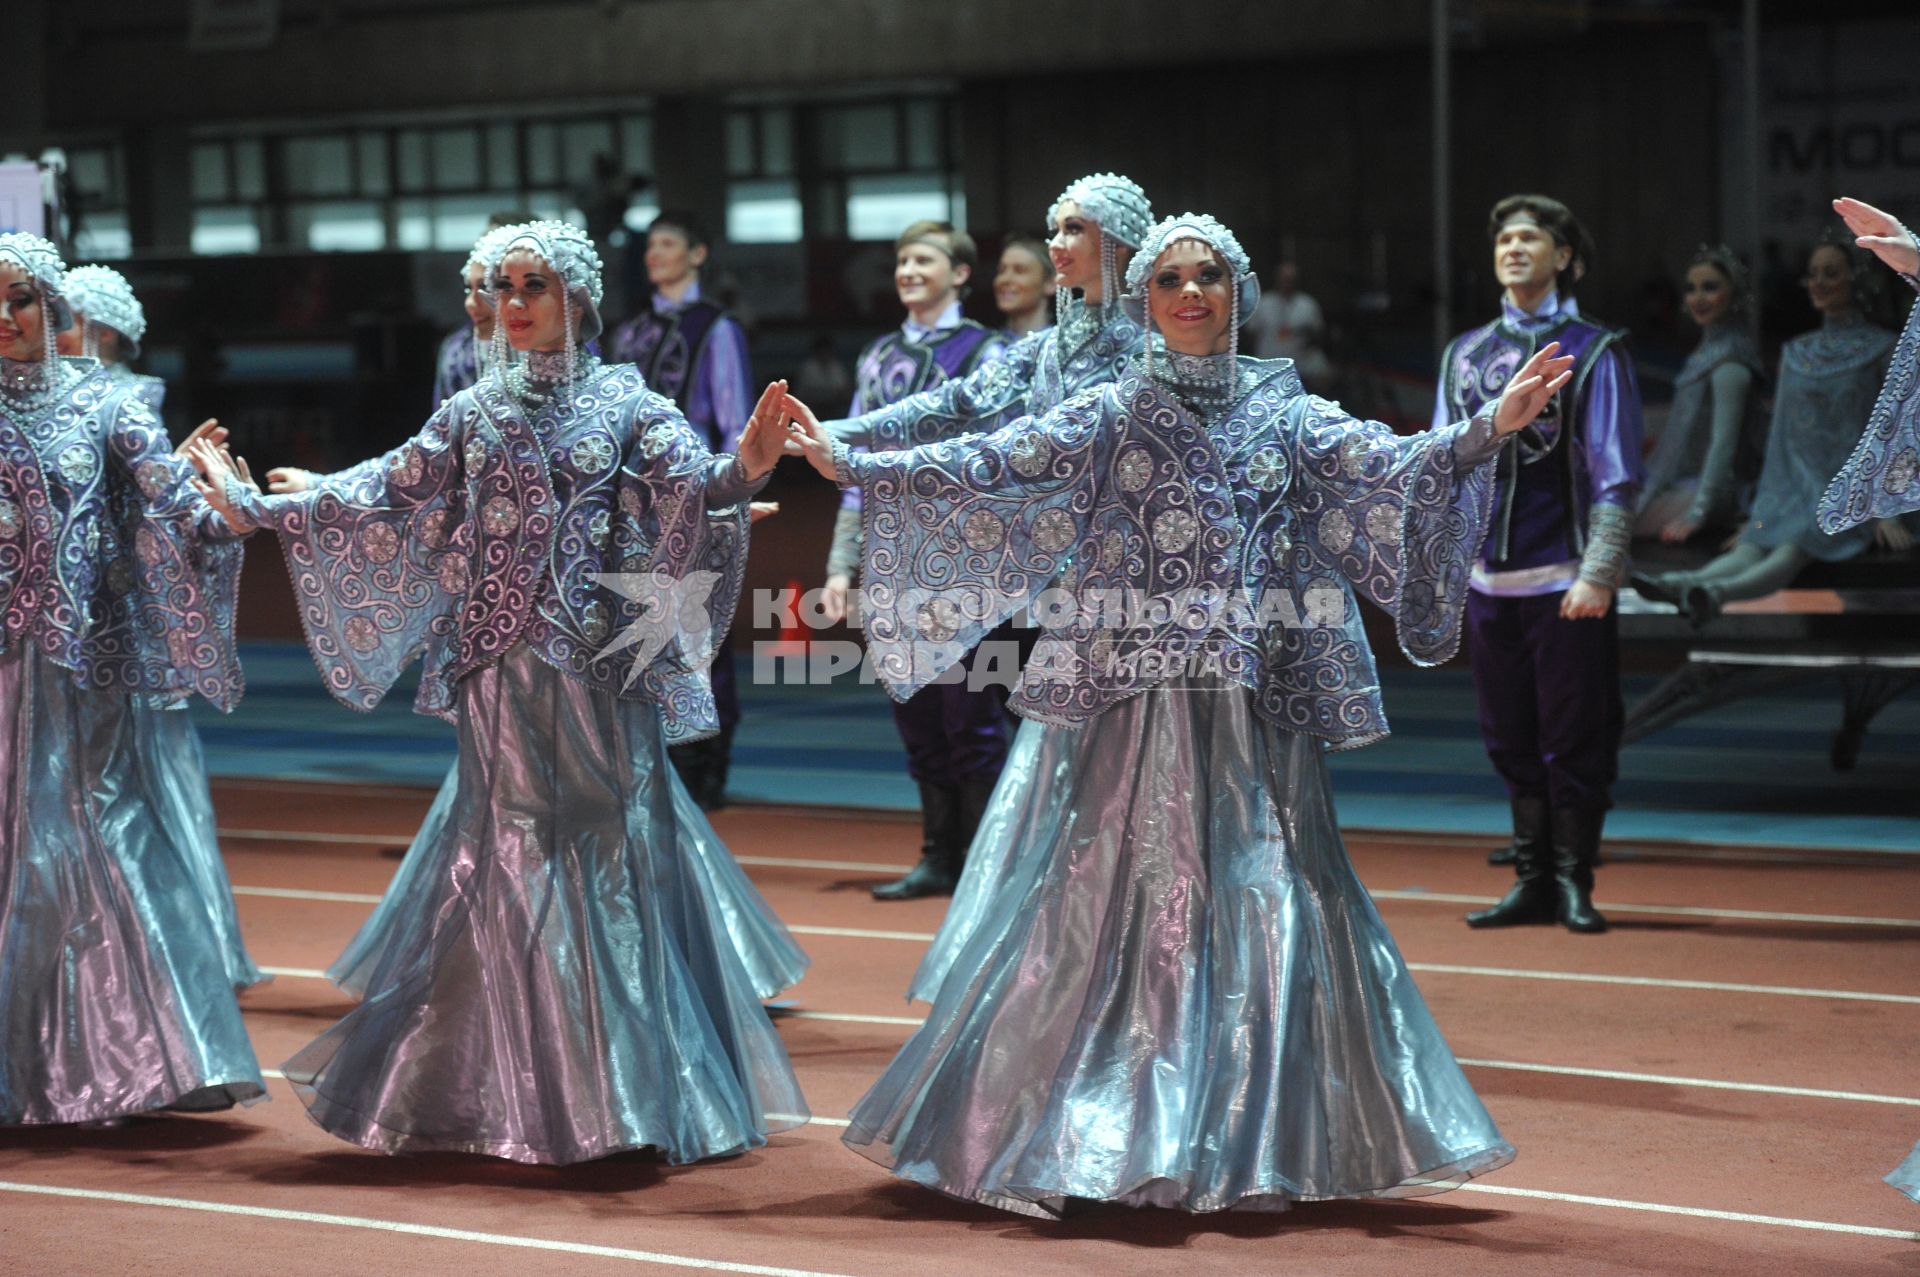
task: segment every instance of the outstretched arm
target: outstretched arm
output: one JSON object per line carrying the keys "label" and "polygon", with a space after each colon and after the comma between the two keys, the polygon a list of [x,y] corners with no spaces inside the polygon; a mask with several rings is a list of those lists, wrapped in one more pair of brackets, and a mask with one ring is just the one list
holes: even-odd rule
{"label": "outstretched arm", "polygon": [[1914,234],[1892,215],[1862,201],[1847,196],[1834,200],[1833,207],[1856,237],[1856,245],[1874,253],[1886,265],[1900,274],[1911,277],[1920,275],[1920,246]]}

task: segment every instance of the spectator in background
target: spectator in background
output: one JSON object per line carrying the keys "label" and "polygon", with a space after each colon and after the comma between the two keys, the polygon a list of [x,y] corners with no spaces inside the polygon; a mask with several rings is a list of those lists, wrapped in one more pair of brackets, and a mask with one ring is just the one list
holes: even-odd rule
{"label": "spectator in background", "polygon": [[1317,300],[1298,290],[1298,269],[1294,261],[1282,261],[1274,273],[1271,289],[1263,294],[1246,326],[1256,357],[1263,359],[1286,358],[1294,361],[1295,368],[1309,392],[1326,393],[1333,369],[1324,349],[1326,329],[1323,313]]}
{"label": "spectator in background", "polygon": [[995,303],[1005,320],[1005,332],[1014,339],[1050,326],[1053,322],[1050,305],[1056,290],[1053,265],[1045,245],[1036,238],[1018,235],[1009,237],[1002,251],[993,284]]}

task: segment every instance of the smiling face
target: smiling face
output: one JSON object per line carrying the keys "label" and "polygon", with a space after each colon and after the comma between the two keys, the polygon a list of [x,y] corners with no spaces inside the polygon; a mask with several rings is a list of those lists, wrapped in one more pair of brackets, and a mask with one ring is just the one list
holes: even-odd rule
{"label": "smiling face", "polygon": [[1573,253],[1572,247],[1558,244],[1550,233],[1529,215],[1521,215],[1511,219],[1499,228],[1494,237],[1494,262],[1496,277],[1503,287],[1518,298],[1542,296],[1571,261]]}
{"label": "smiling face", "polygon": [[43,338],[44,311],[40,289],[28,272],[15,261],[0,258],[0,357],[21,361],[39,360],[45,357]]}
{"label": "smiling face", "polygon": [[1054,291],[1054,282],[1049,276],[1045,265],[1026,245],[1014,244],[1007,247],[1000,258],[993,285],[996,305],[1003,314],[1014,316],[1030,314],[1039,309]]}
{"label": "smiling face", "polygon": [[688,283],[703,264],[707,255],[707,247],[693,245],[685,231],[675,226],[662,224],[648,231],[645,260],[649,281],[657,289],[666,290]]}
{"label": "smiling face", "polygon": [[1103,234],[1098,224],[1084,215],[1076,201],[1067,200],[1060,203],[1055,212],[1055,223],[1048,247],[1055,271],[1057,287],[1065,290],[1080,289],[1088,302],[1098,303],[1104,301],[1100,268]]}
{"label": "smiling face", "polygon": [[1220,354],[1228,350],[1234,285],[1229,271],[1210,245],[1198,240],[1182,240],[1167,247],[1156,260],[1147,282],[1148,313],[1171,351],[1192,355]]}
{"label": "smiling face", "polygon": [[1732,283],[1719,268],[1707,262],[1699,262],[1690,267],[1686,276],[1684,299],[1690,316],[1703,328],[1711,327],[1724,321],[1732,310]]}
{"label": "smiling face", "polygon": [[1822,315],[1839,315],[1854,309],[1854,297],[1851,264],[1845,251],[1831,243],[1815,247],[1809,258],[1805,281],[1812,304]]}
{"label": "smiling face", "polygon": [[901,303],[913,312],[932,313],[942,311],[955,300],[958,289],[970,275],[970,267],[956,263],[945,251],[930,242],[914,241],[897,250],[895,277],[896,289]]}
{"label": "smiling face", "polygon": [[469,268],[466,276],[463,302],[465,311],[473,328],[476,339],[483,343],[491,339],[494,325],[494,314],[486,287],[485,264],[475,262]]}
{"label": "smiling face", "polygon": [[521,248],[510,251],[500,264],[495,277],[496,322],[505,324],[508,344],[515,350],[557,351],[564,348],[566,335],[565,308],[567,302],[564,283],[546,262],[532,250]]}

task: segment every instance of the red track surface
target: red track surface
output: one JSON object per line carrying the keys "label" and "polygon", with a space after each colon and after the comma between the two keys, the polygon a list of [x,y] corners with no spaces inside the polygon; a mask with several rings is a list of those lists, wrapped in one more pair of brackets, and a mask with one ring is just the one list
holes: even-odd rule
{"label": "red track surface", "polygon": [[[1611,934],[1579,938],[1549,927],[1476,934],[1458,922],[1463,903],[1400,898],[1405,891],[1491,896],[1503,883],[1474,842],[1354,837],[1351,850],[1458,1055],[1520,1158],[1469,1190],[1420,1201],[1309,1204],[1281,1217],[1098,1210],[1052,1225],[965,1206],[898,1183],[838,1144],[836,1127],[816,1123],[734,1161],[676,1169],[639,1155],[558,1170],[463,1157],[384,1158],[335,1142],[311,1125],[283,1081],[270,1082],[274,1102],[218,1117],[145,1119],[113,1131],[0,1131],[0,1183],[71,1189],[91,1196],[55,1197],[0,1189],[0,1273],[495,1273],[790,1270],[869,1277],[922,1273],[1522,1274],[1920,1272],[1920,1210],[1878,1181],[1920,1137],[1920,1103],[1717,1089],[1703,1081],[1920,1098],[1920,863],[1867,856],[1708,860],[1653,855],[1602,870],[1601,903],[1912,920],[1906,927],[1819,920],[1615,912]],[[370,906],[255,894],[250,889],[378,894],[394,868],[379,835],[408,835],[429,799],[423,792],[229,785],[216,794],[243,924],[255,959],[288,972],[242,999],[262,1063],[275,1066],[349,1005],[329,984],[294,973],[330,963]],[[750,864],[749,872],[815,960],[793,997],[806,1013],[919,1018],[902,994],[923,942],[808,933],[816,927],[931,933],[943,904],[875,905],[864,890],[877,872]],[[909,822],[849,815],[733,810],[715,822],[742,857],[905,864],[917,839]],[[910,1031],[909,1026],[808,1017],[779,1022],[817,1119],[841,1117]],[[1548,972],[1826,991],[1807,994],[1543,979]],[[1741,1213],[1910,1234],[1880,1236],[1657,1211],[1648,1206]],[[298,1219],[197,1211],[103,1198],[107,1193],[306,1214]],[[1641,1074],[1683,1081],[1577,1077],[1540,1066]],[[374,1230],[382,1223],[488,1235],[460,1237]],[[235,834],[240,830],[322,834],[321,841]],[[1534,1193],[1613,1199],[1610,1203],[1564,1201]]]}

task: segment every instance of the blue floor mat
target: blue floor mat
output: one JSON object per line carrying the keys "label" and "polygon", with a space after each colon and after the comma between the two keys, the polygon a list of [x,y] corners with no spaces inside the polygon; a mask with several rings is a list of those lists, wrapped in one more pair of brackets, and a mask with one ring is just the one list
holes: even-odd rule
{"label": "blue floor mat", "polygon": [[[1814,688],[1738,702],[1689,719],[1626,749],[1609,835],[1626,839],[1920,852],[1920,698],[1896,702],[1876,720],[1855,771],[1837,774],[1828,766],[1827,749],[1840,715],[1838,690]],[[215,776],[437,785],[453,759],[453,733],[448,724],[411,713],[414,680],[409,675],[371,715],[352,712],[327,697],[304,647],[286,642],[243,644],[249,694],[235,714],[224,716],[197,702],[194,711]],[[1331,757],[1339,816],[1349,828],[1503,835],[1508,821],[1505,798],[1481,751],[1470,682],[1464,668],[1382,671],[1392,736],[1384,742]],[[912,810],[918,806],[883,689],[847,680],[828,686],[755,686],[751,660],[739,662],[744,713],[729,792],[740,801]],[[1627,680],[1629,705],[1652,687],[1654,678]]]}

